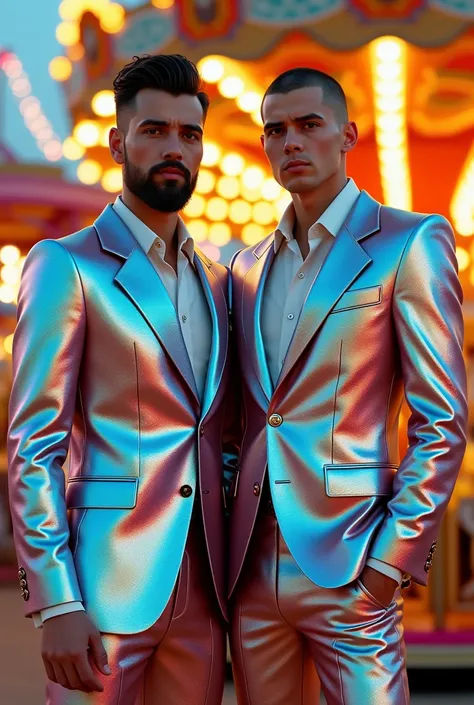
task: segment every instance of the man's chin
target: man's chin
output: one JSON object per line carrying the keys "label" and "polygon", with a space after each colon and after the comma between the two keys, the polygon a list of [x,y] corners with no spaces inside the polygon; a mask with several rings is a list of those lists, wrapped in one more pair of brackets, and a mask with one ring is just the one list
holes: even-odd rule
{"label": "man's chin", "polygon": [[318,187],[318,183],[313,179],[303,176],[295,176],[286,180],[283,184],[284,188],[291,193],[299,194],[308,192],[313,191]]}

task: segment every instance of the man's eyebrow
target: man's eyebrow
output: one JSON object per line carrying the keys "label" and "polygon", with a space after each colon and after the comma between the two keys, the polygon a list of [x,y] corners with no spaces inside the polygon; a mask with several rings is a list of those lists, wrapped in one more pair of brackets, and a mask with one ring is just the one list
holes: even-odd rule
{"label": "man's eyebrow", "polygon": [[292,118],[297,122],[305,122],[311,120],[317,119],[320,120],[324,120],[324,117],[316,113],[309,113],[309,114],[299,117]]}
{"label": "man's eyebrow", "polygon": [[[303,116],[297,116],[299,117],[290,118],[295,122],[305,122],[311,120],[324,120],[324,117],[316,113],[312,112]],[[264,130],[268,130],[284,126],[284,121],[277,121],[275,122],[269,122],[264,125]]]}
{"label": "man's eyebrow", "polygon": [[272,129],[277,127],[281,127],[285,124],[281,121],[276,121],[278,122],[269,122],[264,125],[264,130]]}
{"label": "man's eyebrow", "polygon": [[[149,118],[144,120],[139,124],[139,128],[148,127],[170,127],[170,122],[166,121],[154,119]],[[188,130],[197,132],[202,135],[203,134],[203,130],[201,126],[193,123],[189,124],[185,124],[180,124],[180,128],[181,127]]]}

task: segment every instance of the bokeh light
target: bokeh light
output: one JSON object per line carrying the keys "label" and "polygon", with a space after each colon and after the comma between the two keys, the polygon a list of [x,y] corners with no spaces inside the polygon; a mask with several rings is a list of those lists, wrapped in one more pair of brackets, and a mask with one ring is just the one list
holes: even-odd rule
{"label": "bokeh light", "polygon": [[216,180],[215,175],[210,171],[206,169],[201,169],[198,178],[195,191],[200,194],[208,194],[212,192],[214,188]]}
{"label": "bokeh light", "polygon": [[98,124],[91,120],[81,120],[75,127],[73,131],[73,136],[77,142],[85,147],[90,147],[95,145],[99,142],[100,136],[100,132]]}
{"label": "bokeh light", "polygon": [[96,184],[100,179],[102,175],[102,167],[97,161],[90,159],[86,159],[78,165],[77,171],[77,175],[80,181],[85,184],[90,185]]}
{"label": "bokeh light", "polygon": [[229,224],[224,222],[218,223],[212,223],[210,226],[208,236],[209,242],[218,247],[222,247],[228,244],[232,238],[232,233],[231,228]]}
{"label": "bokeh light", "polygon": [[114,167],[106,170],[101,180],[101,184],[105,191],[112,192],[112,193],[119,192],[122,188],[122,169],[119,167]]}
{"label": "bokeh light", "polygon": [[198,63],[198,67],[200,71],[202,78],[208,83],[216,83],[221,80],[224,75],[224,66],[221,60],[209,58],[205,58]]}
{"label": "bokeh light", "polygon": [[91,102],[92,108],[96,115],[103,117],[108,117],[115,114],[114,92],[110,90],[102,90],[94,95]]}
{"label": "bokeh light", "polygon": [[225,174],[229,176],[235,176],[239,175],[243,171],[245,164],[244,160],[239,154],[235,153],[228,153],[222,160],[220,164],[221,171]]}
{"label": "bokeh light", "polygon": [[72,65],[70,60],[65,56],[58,56],[51,60],[49,64],[49,71],[50,75],[54,80],[59,81],[64,81],[68,79],[71,75],[72,71]]}

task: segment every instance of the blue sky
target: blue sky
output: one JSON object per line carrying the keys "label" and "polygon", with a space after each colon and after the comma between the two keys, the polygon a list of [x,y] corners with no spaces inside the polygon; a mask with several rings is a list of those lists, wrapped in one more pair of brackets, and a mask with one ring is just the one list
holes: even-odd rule
{"label": "blue sky", "polygon": [[[18,55],[31,82],[33,93],[41,102],[43,111],[51,123],[54,131],[62,140],[70,134],[70,122],[61,84],[57,83],[49,76],[48,65],[51,59],[64,53],[63,48],[57,41],[55,35],[56,26],[61,21],[58,12],[60,0],[7,0],[2,4],[0,28],[0,47],[11,50]],[[14,153],[18,159],[28,162],[47,162],[24,124],[15,99],[5,82],[0,82],[0,138]],[[141,5],[143,0],[127,0],[120,3],[125,7]],[[68,174],[72,173],[72,169],[67,169]]]}

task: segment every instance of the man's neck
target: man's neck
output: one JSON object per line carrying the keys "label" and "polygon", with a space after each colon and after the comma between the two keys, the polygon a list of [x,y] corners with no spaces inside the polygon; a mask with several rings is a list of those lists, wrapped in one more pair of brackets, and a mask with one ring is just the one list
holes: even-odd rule
{"label": "man's neck", "polygon": [[121,197],[124,204],[151,230],[165,242],[167,253],[177,249],[177,244],[175,236],[179,216],[177,212],[167,213],[155,210],[151,208],[124,187]]}
{"label": "man's neck", "polygon": [[295,212],[294,236],[305,258],[309,250],[308,232],[311,227],[322,215],[331,203],[343,189],[347,182],[347,176],[344,174],[334,180],[329,181],[321,185],[316,190],[298,194],[292,194],[292,198]]}

